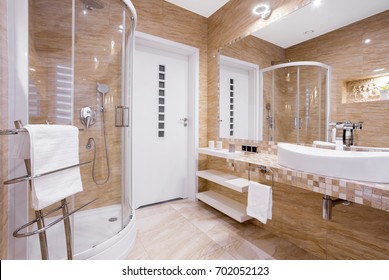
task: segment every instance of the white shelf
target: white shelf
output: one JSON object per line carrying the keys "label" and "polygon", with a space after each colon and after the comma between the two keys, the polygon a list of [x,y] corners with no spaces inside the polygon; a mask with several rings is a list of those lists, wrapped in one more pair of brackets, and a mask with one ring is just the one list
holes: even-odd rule
{"label": "white shelf", "polygon": [[219,171],[210,169],[208,170],[197,171],[197,176],[208,180],[236,191],[241,192],[246,192],[248,191],[248,187],[249,181],[246,179],[242,178],[229,174]]}
{"label": "white shelf", "polygon": [[233,158],[235,157],[244,155],[244,152],[241,151],[229,152],[229,150],[225,149],[220,150],[205,148],[198,148],[198,153],[203,154],[209,155],[217,157],[226,158],[226,159]]}
{"label": "white shelf", "polygon": [[197,193],[196,197],[200,200],[216,209],[232,218],[241,223],[246,221],[252,218],[246,214],[246,205],[240,203],[220,194],[213,191],[207,191],[205,192]]}

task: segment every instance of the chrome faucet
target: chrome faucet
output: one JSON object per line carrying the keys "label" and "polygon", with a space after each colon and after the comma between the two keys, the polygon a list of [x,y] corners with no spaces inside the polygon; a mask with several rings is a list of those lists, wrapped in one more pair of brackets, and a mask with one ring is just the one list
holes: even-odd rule
{"label": "chrome faucet", "polygon": [[343,130],[343,144],[348,147],[353,146],[354,144],[354,131],[357,130],[361,130],[363,122],[353,123],[350,121],[347,121],[343,122],[338,122],[335,124],[335,128],[338,130]]}

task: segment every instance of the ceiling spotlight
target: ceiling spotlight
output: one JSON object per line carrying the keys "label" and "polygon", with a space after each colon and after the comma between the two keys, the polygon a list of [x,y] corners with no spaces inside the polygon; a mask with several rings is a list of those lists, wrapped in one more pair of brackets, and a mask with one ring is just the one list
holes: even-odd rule
{"label": "ceiling spotlight", "polygon": [[314,6],[316,7],[322,4],[322,0],[314,0],[313,3]]}
{"label": "ceiling spotlight", "polygon": [[268,19],[270,16],[272,11],[269,5],[265,4],[261,4],[256,6],[255,6],[253,10],[251,11],[256,15],[262,16],[260,17],[263,19]]}
{"label": "ceiling spotlight", "polygon": [[371,39],[369,38],[367,39],[366,40],[365,38],[364,43],[367,44],[371,43]]}

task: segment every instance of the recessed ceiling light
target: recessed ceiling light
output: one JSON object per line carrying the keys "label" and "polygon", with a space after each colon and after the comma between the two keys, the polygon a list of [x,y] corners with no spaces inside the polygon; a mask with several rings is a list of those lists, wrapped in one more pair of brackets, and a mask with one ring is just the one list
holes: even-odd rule
{"label": "recessed ceiling light", "polygon": [[255,6],[253,10],[251,11],[256,15],[262,16],[260,17],[263,19],[267,19],[270,15],[272,11],[269,5],[265,4],[260,4],[256,6]]}
{"label": "recessed ceiling light", "polygon": [[371,43],[371,39],[369,38],[367,39],[366,40],[365,38],[364,43],[367,44]]}
{"label": "recessed ceiling light", "polygon": [[316,7],[322,4],[322,0],[314,0],[313,3],[314,7]]}

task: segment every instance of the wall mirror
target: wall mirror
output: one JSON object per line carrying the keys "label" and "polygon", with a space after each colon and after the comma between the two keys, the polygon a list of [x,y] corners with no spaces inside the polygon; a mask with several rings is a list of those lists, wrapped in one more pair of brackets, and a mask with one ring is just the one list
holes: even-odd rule
{"label": "wall mirror", "polygon": [[[311,143],[315,140],[329,141],[329,129],[328,125],[331,120],[331,101],[329,92],[335,94],[330,71],[332,65],[327,65],[315,57],[300,55],[305,59],[297,61],[290,61],[288,55],[293,46],[388,10],[389,2],[385,0],[378,0],[372,5],[362,0],[324,0],[313,1],[309,4],[233,43],[223,47],[219,51],[219,137],[228,140],[251,140],[302,143]],[[302,65],[300,61],[309,61]],[[364,72],[361,76],[367,76]]]}

